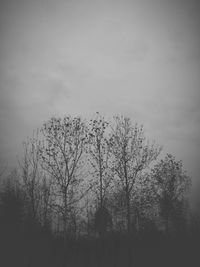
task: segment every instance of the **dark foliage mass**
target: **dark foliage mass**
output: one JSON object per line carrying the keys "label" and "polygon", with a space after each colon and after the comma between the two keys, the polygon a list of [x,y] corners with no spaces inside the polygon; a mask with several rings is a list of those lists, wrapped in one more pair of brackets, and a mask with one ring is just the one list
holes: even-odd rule
{"label": "dark foliage mass", "polygon": [[122,116],[115,116],[112,122],[107,122],[99,113],[88,123],[78,117],[52,118],[28,140],[24,144],[24,153],[19,163],[19,167],[10,173],[1,185],[0,198],[0,266],[40,267],[49,266],[91,267],[152,266],[195,266],[199,261],[198,249],[200,244],[200,222],[199,215],[191,211],[189,199],[191,180],[184,171],[182,161],[177,161],[173,155],[167,154],[164,158],[159,159],[161,148],[147,139],[142,126],[132,123],[130,119]]}

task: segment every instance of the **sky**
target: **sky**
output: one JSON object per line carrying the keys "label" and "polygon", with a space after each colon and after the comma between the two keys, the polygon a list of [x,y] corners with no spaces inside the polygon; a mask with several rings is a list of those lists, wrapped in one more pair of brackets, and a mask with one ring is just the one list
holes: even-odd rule
{"label": "sky", "polygon": [[33,130],[39,127],[52,116],[79,115],[86,117],[90,117],[97,111],[108,117],[117,114],[128,116],[135,122],[143,124],[148,137],[164,147],[162,153],[173,153],[178,160],[183,160],[184,166],[188,174],[192,177],[194,185],[193,189],[196,193],[200,187],[200,167],[199,163],[200,155],[200,104],[200,38],[199,34],[200,16],[200,1],[194,0],[83,0],[0,0],[0,163],[9,167],[16,164],[16,157],[20,154],[22,143],[27,137],[32,135]]}

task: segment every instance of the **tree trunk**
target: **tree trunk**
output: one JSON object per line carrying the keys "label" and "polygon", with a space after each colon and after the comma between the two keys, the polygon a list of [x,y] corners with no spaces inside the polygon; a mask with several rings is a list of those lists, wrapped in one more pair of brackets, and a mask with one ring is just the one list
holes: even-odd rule
{"label": "tree trunk", "polygon": [[63,224],[64,230],[63,228],[64,234],[64,247],[66,247],[66,243],[67,229],[67,189],[65,186],[64,191],[64,211],[63,222],[64,226]]}
{"label": "tree trunk", "polygon": [[139,213],[137,207],[135,210],[135,224],[136,232],[139,232],[140,229],[139,224]]}
{"label": "tree trunk", "polygon": [[127,207],[127,231],[129,234],[131,230],[131,226],[130,213],[130,197],[128,193],[128,191],[126,195]]}

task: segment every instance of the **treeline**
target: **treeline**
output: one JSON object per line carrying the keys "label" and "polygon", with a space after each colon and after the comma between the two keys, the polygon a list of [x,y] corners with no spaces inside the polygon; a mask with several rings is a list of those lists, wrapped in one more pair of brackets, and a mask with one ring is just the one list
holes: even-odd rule
{"label": "treeline", "polygon": [[[19,161],[19,166],[6,178],[2,187],[0,198],[0,228],[3,248],[8,254],[4,260],[8,262],[10,253],[16,256],[10,260],[16,259],[23,266],[61,266],[58,264],[69,263],[65,266],[84,266],[83,263],[77,261],[76,255],[84,260],[88,266],[122,266],[124,261],[128,263],[123,266],[133,266],[134,254],[140,246],[141,240],[146,239],[145,244],[148,244],[147,239],[156,240],[158,245],[161,240],[189,235],[199,230],[199,224],[192,218],[189,202],[189,196],[191,185],[191,180],[184,170],[182,162],[177,160],[170,153],[159,159],[161,147],[147,139],[142,126],[123,116],[115,116],[109,123],[98,112],[89,122],[77,117],[52,118],[23,143],[23,155]],[[123,254],[116,261],[114,260],[116,251]],[[110,260],[104,262],[105,254]],[[135,259],[141,254],[139,249]],[[106,254],[108,248],[111,254]]]}

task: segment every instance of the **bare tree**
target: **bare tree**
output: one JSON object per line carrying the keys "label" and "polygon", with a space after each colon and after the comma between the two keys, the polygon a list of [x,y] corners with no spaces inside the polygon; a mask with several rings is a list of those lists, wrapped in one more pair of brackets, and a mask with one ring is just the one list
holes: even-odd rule
{"label": "bare tree", "polygon": [[19,166],[21,171],[22,183],[25,194],[28,201],[28,206],[29,206],[27,210],[30,214],[28,215],[32,217],[33,221],[34,220],[38,219],[39,214],[40,198],[41,198],[40,191],[40,182],[42,177],[41,176],[40,160],[39,155],[40,144],[39,135],[38,137],[39,132],[37,130],[36,133],[33,133],[33,136],[23,143],[23,156],[21,160],[20,162],[19,160]]}
{"label": "bare tree", "polygon": [[40,150],[40,154],[42,162],[42,166],[45,171],[53,178],[57,188],[58,194],[55,205],[58,211],[62,214],[63,221],[64,241],[66,238],[68,217],[72,208],[74,203],[79,200],[78,192],[77,188],[81,182],[83,177],[82,178],[81,168],[84,164],[83,157],[85,149],[85,145],[87,137],[85,124],[81,120],[79,117],[71,118],[73,117],[64,117],[63,120],[55,118],[50,119],[47,123],[45,123],[41,131],[43,135],[43,143]]}
{"label": "bare tree", "polygon": [[40,186],[41,199],[40,204],[40,220],[42,224],[45,229],[49,229],[51,228],[51,224],[52,218],[51,218],[53,214],[53,209],[52,209],[54,201],[55,201],[55,195],[53,189],[53,182],[51,178],[52,177],[48,177],[44,174],[43,173],[43,178],[41,179]]}
{"label": "bare tree", "polygon": [[106,204],[105,203],[106,195],[108,191],[112,178],[110,169],[111,151],[111,146],[109,141],[108,128],[108,124],[102,116],[98,112],[95,119],[90,120],[90,129],[89,136],[90,134],[90,139],[89,150],[88,148],[90,159],[89,157],[90,164],[92,168],[92,175],[94,179],[94,184],[99,204],[99,208]]}
{"label": "bare tree", "polygon": [[111,144],[109,138],[109,125],[104,118],[98,112],[95,118],[90,121],[89,134],[90,138],[89,147],[88,152],[89,150],[89,156],[90,166],[92,170],[93,182],[93,188],[95,191],[97,198],[97,210],[95,214],[95,225],[97,230],[101,236],[105,234],[109,225],[111,225],[111,216],[110,216],[106,206],[106,200],[112,179],[111,164]]}
{"label": "bare tree", "polygon": [[126,213],[127,231],[130,232],[131,228],[131,200],[137,180],[140,176],[142,171],[146,170],[149,166],[158,156],[162,148],[156,146],[153,142],[151,145],[144,135],[143,127],[136,124],[132,125],[131,121],[129,118],[121,116],[122,117],[117,116],[113,119],[115,120],[115,124],[112,128],[112,136],[111,138],[112,142],[113,164],[113,169],[116,175],[119,180],[118,185],[121,188],[125,195],[126,203]]}
{"label": "bare tree", "polygon": [[155,191],[160,204],[161,214],[165,222],[165,229],[168,234],[169,230],[169,224],[178,214],[182,210],[183,212],[183,205],[191,186],[191,180],[183,169],[183,165],[182,161],[176,161],[175,157],[171,154],[167,154],[165,158],[155,165],[152,171],[152,176],[155,182]]}

